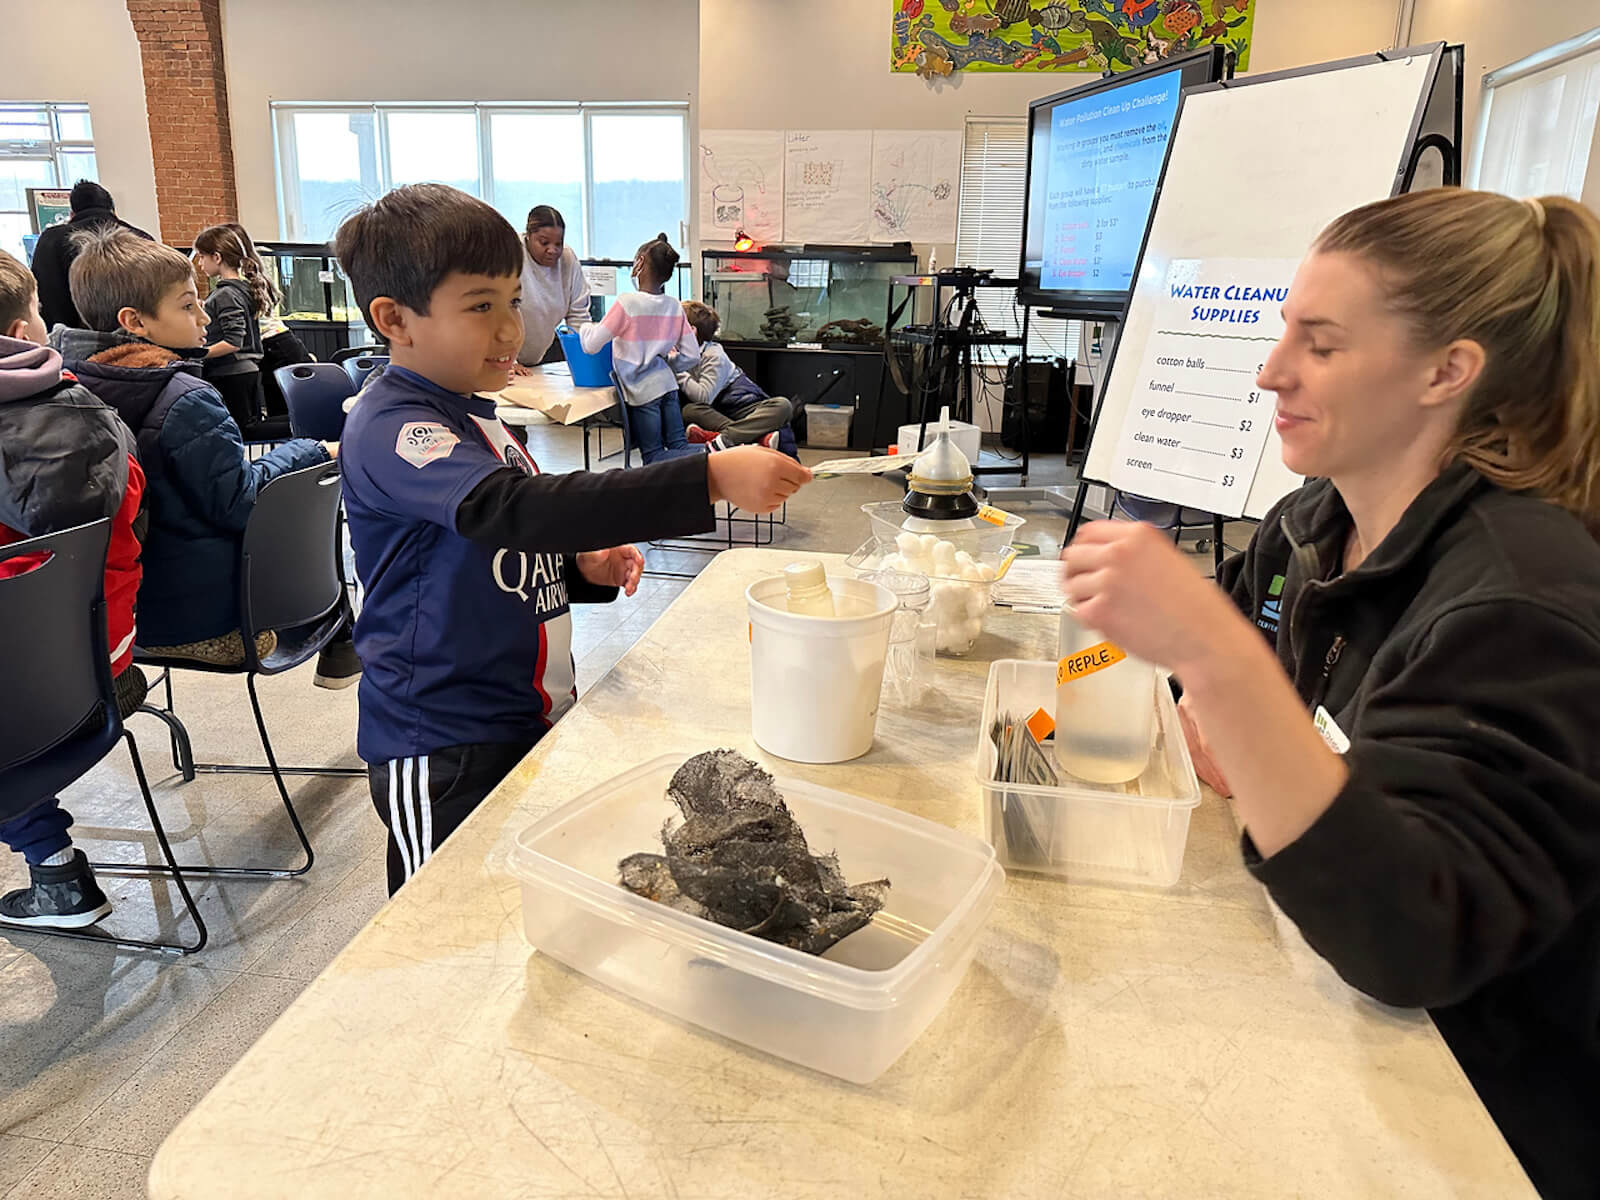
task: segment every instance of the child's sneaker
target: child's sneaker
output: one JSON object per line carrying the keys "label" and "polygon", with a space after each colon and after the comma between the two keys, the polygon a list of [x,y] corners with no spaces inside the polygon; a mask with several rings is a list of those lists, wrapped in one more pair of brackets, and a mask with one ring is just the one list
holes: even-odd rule
{"label": "child's sneaker", "polygon": [[332,690],[343,689],[358,682],[362,673],[362,665],[349,638],[345,637],[331,642],[320,651],[314,678],[314,686]]}
{"label": "child's sneaker", "polygon": [[759,438],[759,444],[764,447],[770,449],[777,449],[779,440],[779,431],[774,431]]}
{"label": "child's sneaker", "polygon": [[76,929],[93,925],[113,911],[110,902],[98,885],[82,850],[75,850],[69,863],[58,866],[29,866],[32,886],[7,893],[0,900],[0,923],[25,926]]}
{"label": "child's sneaker", "polygon": [[691,423],[686,426],[685,431],[686,438],[689,444],[696,445],[713,443],[719,436],[716,431],[708,430],[695,424]]}

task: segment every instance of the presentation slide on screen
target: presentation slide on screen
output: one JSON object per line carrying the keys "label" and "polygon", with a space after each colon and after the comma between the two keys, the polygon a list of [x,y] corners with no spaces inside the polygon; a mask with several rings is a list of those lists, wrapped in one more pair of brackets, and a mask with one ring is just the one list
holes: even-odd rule
{"label": "presentation slide on screen", "polygon": [[1041,286],[1050,290],[1119,292],[1130,288],[1139,249],[1181,94],[1181,72],[1175,70],[1062,105],[1052,113],[1045,214]]}

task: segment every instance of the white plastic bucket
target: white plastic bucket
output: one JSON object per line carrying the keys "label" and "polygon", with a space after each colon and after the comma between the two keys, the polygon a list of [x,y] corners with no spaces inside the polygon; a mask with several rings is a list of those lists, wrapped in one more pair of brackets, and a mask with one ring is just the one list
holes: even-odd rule
{"label": "white plastic bucket", "polygon": [[830,618],[788,613],[784,578],[774,576],[751,585],[746,591],[750,623],[753,739],[763,750],[787,760],[812,763],[842,762],[864,755],[872,745],[892,619],[898,599],[887,589],[866,580],[830,577],[828,582],[842,615]]}

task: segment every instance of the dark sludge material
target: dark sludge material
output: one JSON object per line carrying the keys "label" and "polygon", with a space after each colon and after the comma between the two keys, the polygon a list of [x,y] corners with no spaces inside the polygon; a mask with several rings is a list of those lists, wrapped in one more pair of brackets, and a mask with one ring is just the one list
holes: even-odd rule
{"label": "dark sludge material", "polygon": [[881,908],[891,883],[886,878],[849,886],[834,854],[813,855],[801,830],[767,772],[735,751],[723,749],[700,754],[688,760],[673,776],[666,793],[684,815],[682,823],[668,821],[661,832],[665,854],[636,853],[619,861],[622,886],[634,893],[676,909],[808,953],[819,954],[868,923]]}

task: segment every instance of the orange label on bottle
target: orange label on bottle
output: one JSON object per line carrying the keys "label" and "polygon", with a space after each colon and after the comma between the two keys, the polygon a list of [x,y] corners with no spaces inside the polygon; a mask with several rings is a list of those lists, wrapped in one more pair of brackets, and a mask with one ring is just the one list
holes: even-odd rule
{"label": "orange label on bottle", "polygon": [[1105,641],[1060,659],[1058,663],[1057,686],[1069,681],[1079,679],[1114,665],[1127,657],[1125,652],[1109,641]]}
{"label": "orange label on bottle", "polygon": [[975,515],[976,519],[998,527],[1005,527],[1007,514],[996,508],[987,505],[980,508]]}

